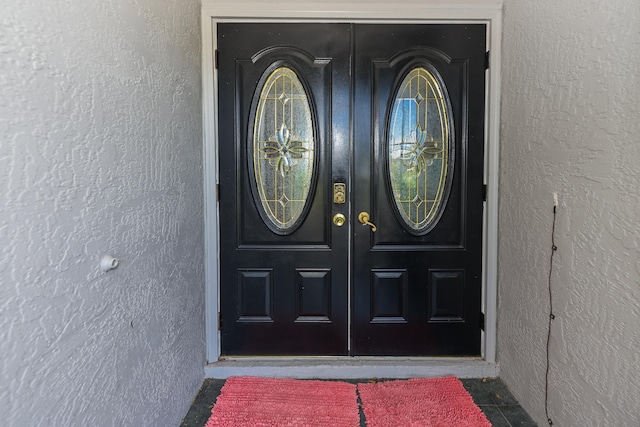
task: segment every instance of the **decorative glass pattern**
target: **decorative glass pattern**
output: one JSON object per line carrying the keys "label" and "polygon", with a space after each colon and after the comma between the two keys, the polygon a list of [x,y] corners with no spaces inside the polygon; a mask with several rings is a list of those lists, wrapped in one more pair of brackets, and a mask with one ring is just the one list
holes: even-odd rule
{"label": "decorative glass pattern", "polygon": [[398,212],[410,230],[420,233],[429,231],[439,219],[448,186],[451,152],[449,121],[449,102],[443,89],[433,74],[423,67],[412,69],[402,82],[392,107],[388,133],[388,167],[392,192]]}
{"label": "decorative glass pattern", "polygon": [[314,172],[314,137],[310,104],[304,87],[294,71],[286,67],[281,67],[274,70],[267,78],[261,91],[255,118],[253,138],[253,167],[260,206],[277,231],[285,232],[294,227],[304,210],[309,194]]}

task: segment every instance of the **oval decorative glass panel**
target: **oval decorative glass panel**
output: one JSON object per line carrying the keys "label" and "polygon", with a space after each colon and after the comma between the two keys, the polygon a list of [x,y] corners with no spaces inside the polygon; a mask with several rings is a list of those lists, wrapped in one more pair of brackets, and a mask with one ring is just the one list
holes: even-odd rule
{"label": "oval decorative glass panel", "polygon": [[265,221],[271,230],[280,234],[291,232],[298,224],[308,202],[311,185],[314,177],[315,145],[311,108],[308,96],[300,80],[294,71],[287,67],[279,67],[269,74],[262,87],[256,110],[252,145],[254,178],[259,200],[256,205],[261,207]]}
{"label": "oval decorative glass panel", "polygon": [[445,90],[433,74],[424,67],[418,67],[411,70],[402,81],[392,106],[388,132],[388,167],[390,184],[397,211],[403,222],[412,233],[423,234],[431,230],[436,224],[440,217],[445,204],[450,183],[453,160],[452,139],[450,127],[450,103]]}

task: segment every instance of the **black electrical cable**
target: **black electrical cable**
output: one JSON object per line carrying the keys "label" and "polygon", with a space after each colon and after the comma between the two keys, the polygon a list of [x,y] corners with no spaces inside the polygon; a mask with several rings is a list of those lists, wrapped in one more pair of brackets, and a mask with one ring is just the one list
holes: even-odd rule
{"label": "black electrical cable", "polygon": [[549,312],[548,329],[546,349],[546,363],[545,386],[545,412],[549,426],[554,425],[549,415],[548,408],[549,371],[550,359],[549,350],[550,352],[550,343],[552,322],[555,318],[553,310],[552,287],[552,276],[554,256],[557,250],[557,246],[555,244],[555,232],[556,224],[557,208],[554,204],[553,211],[553,219],[551,235],[552,250],[550,257],[548,281],[549,305]]}

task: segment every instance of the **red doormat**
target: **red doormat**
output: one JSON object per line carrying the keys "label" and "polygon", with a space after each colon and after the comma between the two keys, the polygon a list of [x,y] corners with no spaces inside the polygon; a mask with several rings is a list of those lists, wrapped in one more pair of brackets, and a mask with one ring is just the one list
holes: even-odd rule
{"label": "red doormat", "polygon": [[465,389],[460,380],[454,377],[434,378],[403,380],[364,384],[358,384],[358,390],[362,403],[365,417],[368,427],[481,427],[491,427],[490,423]]}
{"label": "red doormat", "polygon": [[226,381],[212,410],[212,414],[205,427],[355,427],[360,426],[356,389],[355,385],[342,382],[244,377],[232,377]]}

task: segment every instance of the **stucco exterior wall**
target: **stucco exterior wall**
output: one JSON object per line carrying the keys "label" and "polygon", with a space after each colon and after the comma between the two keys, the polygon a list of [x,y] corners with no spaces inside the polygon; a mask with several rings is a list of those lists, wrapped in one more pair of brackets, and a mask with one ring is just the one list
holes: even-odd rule
{"label": "stucco exterior wall", "polygon": [[[126,0],[84,1],[4,0],[0,19],[0,412],[3,426],[176,426],[188,408],[204,376],[204,313],[202,151],[199,0]],[[99,271],[99,260],[108,253],[122,260],[118,268],[106,273]]]}
{"label": "stucco exterior wall", "polygon": [[640,426],[640,102],[640,3],[636,0],[505,0],[504,11],[499,248],[498,356],[502,378],[540,425],[547,425],[544,410],[544,380],[546,333],[548,317],[547,279],[551,247],[552,193],[559,193],[557,237],[558,250],[552,280],[555,316],[552,328],[550,386],[550,414],[555,426]]}

